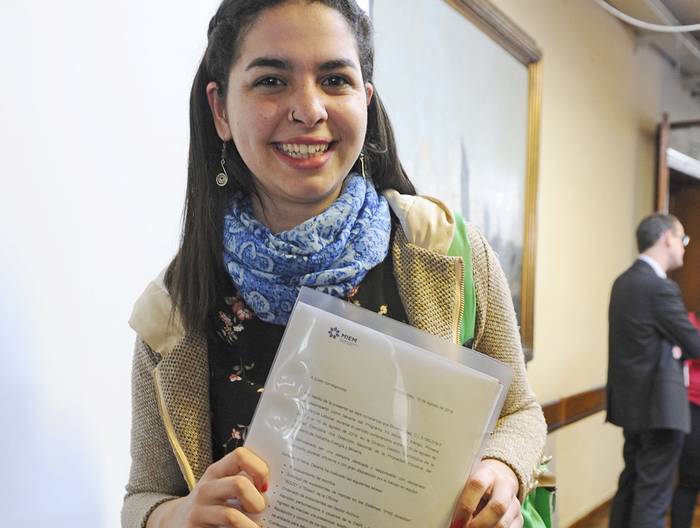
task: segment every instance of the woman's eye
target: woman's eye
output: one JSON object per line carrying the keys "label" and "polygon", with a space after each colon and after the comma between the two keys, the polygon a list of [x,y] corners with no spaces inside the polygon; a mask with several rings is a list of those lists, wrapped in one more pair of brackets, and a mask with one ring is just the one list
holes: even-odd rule
{"label": "woman's eye", "polygon": [[258,80],[254,83],[254,86],[259,86],[271,88],[279,87],[285,85],[281,79],[274,77],[265,77]]}
{"label": "woman's eye", "polygon": [[350,83],[347,78],[337,75],[334,75],[327,77],[323,80],[322,84],[325,86],[336,87],[341,87],[345,86],[350,85]]}

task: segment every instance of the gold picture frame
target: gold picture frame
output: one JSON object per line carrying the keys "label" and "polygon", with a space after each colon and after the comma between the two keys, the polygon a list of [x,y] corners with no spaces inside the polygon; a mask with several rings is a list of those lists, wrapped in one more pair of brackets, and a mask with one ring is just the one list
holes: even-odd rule
{"label": "gold picture frame", "polygon": [[[519,321],[523,350],[527,362],[534,356],[534,300],[536,253],[536,223],[542,84],[542,53],[534,41],[502,12],[487,0],[436,0],[450,9],[435,9],[419,1],[375,0],[370,4],[370,13],[376,22],[378,74],[391,70],[388,77],[377,79],[379,90],[397,129],[402,161],[409,164],[411,177],[416,176],[418,183],[426,184],[425,174],[446,174],[449,181],[437,185],[427,181],[428,192],[445,200],[459,211],[459,202],[464,206],[464,194],[456,197],[454,190],[482,174],[479,170],[471,172],[473,145],[462,146],[462,167],[467,167],[465,174],[435,170],[440,166],[431,164],[440,147],[425,143],[431,136],[419,127],[422,115],[439,115],[449,121],[457,116],[445,112],[445,104],[426,110],[427,101],[439,93],[442,99],[453,97],[469,97],[465,91],[453,91],[445,86],[444,69],[448,63],[454,68],[464,60],[463,82],[472,83],[481,79],[475,64],[483,65],[483,58],[491,57],[490,53],[503,50],[503,60],[512,66],[522,89],[509,96],[518,99],[518,115],[523,116],[507,127],[518,135],[517,142],[494,145],[493,139],[480,154],[495,146],[503,149],[492,154],[491,159],[516,146],[520,161],[517,169],[510,167],[508,175],[518,187],[514,217],[512,234],[518,238],[516,248],[502,246],[503,253],[498,253],[511,285]],[[476,29],[467,31],[472,35],[485,34],[483,41],[487,47],[480,63],[474,48],[464,48],[457,37],[451,45],[447,41],[450,30],[461,31],[458,24],[450,24],[451,12],[463,18]],[[417,58],[422,52],[421,46],[430,50],[439,48],[449,59],[444,62],[439,55]],[[503,210],[480,204],[481,210],[494,219],[503,218]],[[484,219],[465,214],[468,220],[476,221],[498,252],[496,241],[489,238]],[[413,93],[413,81],[435,86]],[[456,121],[462,127],[475,127],[467,114],[467,121]],[[488,118],[482,113],[479,119],[491,120],[494,126],[501,126],[499,120]],[[416,152],[423,147],[429,154],[410,156],[405,154]],[[495,173],[488,175],[493,181],[500,181]],[[438,59],[439,66],[434,70],[433,58]],[[521,73],[516,71],[520,64],[526,69]],[[422,15],[416,19],[413,13],[420,10]],[[412,40],[405,40],[406,33],[414,36]],[[505,107],[511,99],[504,99],[501,106]],[[431,21],[431,16],[448,18]],[[412,132],[401,137],[404,129]],[[406,75],[419,76],[407,80]]]}
{"label": "gold picture frame", "polygon": [[520,310],[520,328],[524,354],[527,362],[534,357],[534,299],[536,256],[536,239],[537,229],[536,220],[539,165],[540,135],[542,88],[542,53],[536,42],[488,0],[444,0],[470,20],[528,69],[528,111],[526,167],[524,235],[522,263]]}

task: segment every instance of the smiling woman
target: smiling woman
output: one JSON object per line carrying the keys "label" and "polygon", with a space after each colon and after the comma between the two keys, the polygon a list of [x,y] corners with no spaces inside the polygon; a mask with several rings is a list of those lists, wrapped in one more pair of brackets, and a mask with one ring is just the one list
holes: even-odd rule
{"label": "smiling woman", "polygon": [[284,231],[325,210],[339,195],[342,182],[361,154],[367,122],[367,108],[374,92],[371,83],[364,82],[353,36],[342,14],[321,4],[300,4],[296,3],[270,9],[261,14],[257,22],[248,32],[239,51],[239,56],[228,74],[227,92],[221,92],[218,84],[212,80],[207,87],[208,99],[214,115],[217,132],[223,142],[233,141],[243,161],[255,176],[257,193],[252,203],[256,216],[263,217],[273,232]]}
{"label": "smiling woman", "polygon": [[546,430],[541,412],[527,382],[513,308],[500,266],[481,234],[437,200],[418,197],[397,156],[390,123],[373,82],[373,52],[370,20],[353,0],[224,0],[209,25],[207,49],[194,81],[190,101],[190,144],[186,209],[181,248],[164,273],[150,284],[137,302],[130,322],[138,335],[133,365],[132,468],[121,520],[124,527],[257,526],[249,514],[265,510],[269,476],[266,463],[242,445],[299,290],[303,285],[336,296],[455,342],[464,343],[510,365],[515,374],[498,425],[484,449],[484,457],[462,489],[443,490],[455,503],[452,526],[521,526],[520,501],[532,486]]}

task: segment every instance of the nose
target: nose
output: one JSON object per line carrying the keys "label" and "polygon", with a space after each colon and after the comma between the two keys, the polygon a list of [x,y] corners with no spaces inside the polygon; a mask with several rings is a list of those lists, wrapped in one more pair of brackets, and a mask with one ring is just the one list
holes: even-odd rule
{"label": "nose", "polygon": [[294,92],[293,96],[290,102],[289,119],[293,122],[303,123],[306,127],[311,128],[328,119],[328,116],[324,98],[325,94],[317,85],[308,83],[304,85]]}

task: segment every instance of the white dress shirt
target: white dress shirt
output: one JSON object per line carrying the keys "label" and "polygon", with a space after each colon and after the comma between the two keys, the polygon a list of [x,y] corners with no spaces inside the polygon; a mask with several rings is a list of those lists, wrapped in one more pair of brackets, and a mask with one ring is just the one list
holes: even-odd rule
{"label": "white dress shirt", "polygon": [[658,277],[665,279],[667,279],[667,274],[661,267],[658,262],[651,257],[647,255],[638,255],[638,259],[643,261],[650,265]]}

